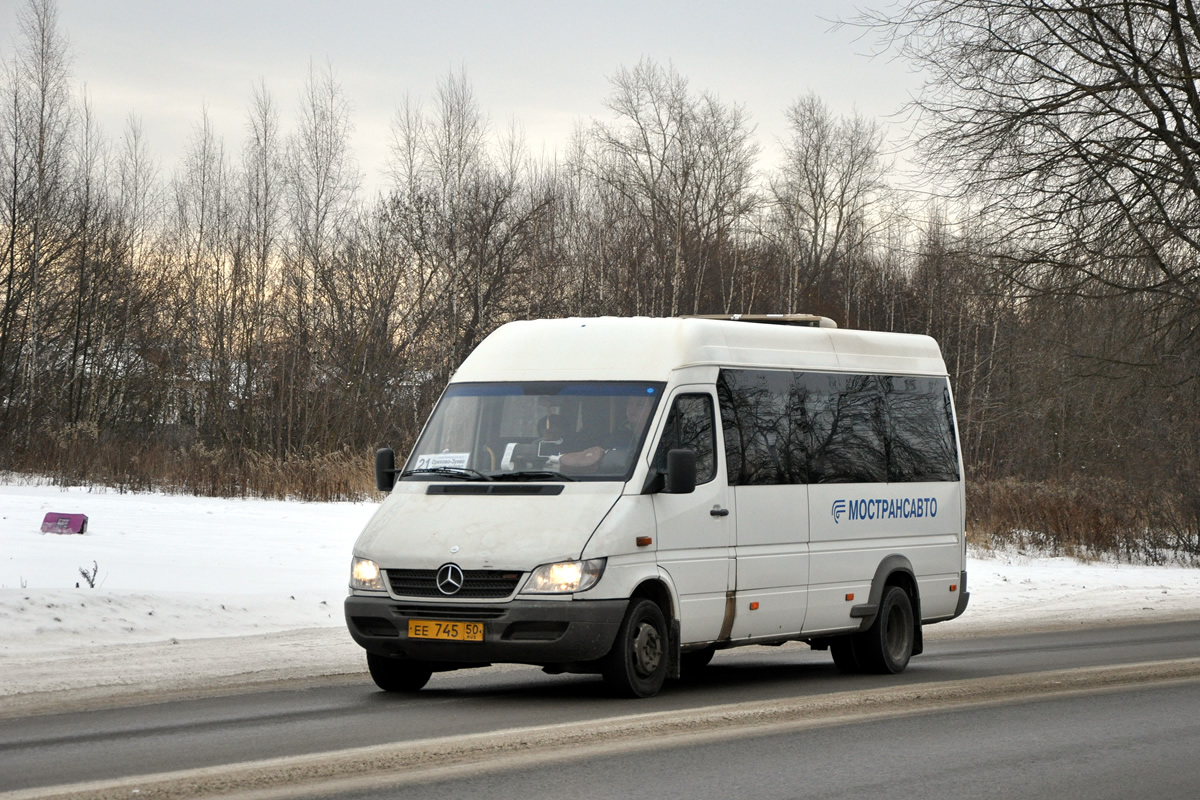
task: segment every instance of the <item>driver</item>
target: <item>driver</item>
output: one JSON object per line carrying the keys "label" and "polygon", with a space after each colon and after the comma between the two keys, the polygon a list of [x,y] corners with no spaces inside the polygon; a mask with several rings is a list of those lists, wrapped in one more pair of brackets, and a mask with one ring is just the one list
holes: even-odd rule
{"label": "driver", "polygon": [[597,444],[580,451],[565,453],[558,458],[560,466],[572,469],[589,469],[597,467],[608,451],[613,450],[630,449],[641,435],[652,407],[652,398],[644,395],[636,395],[628,397],[625,410],[625,423],[619,428],[606,436]]}

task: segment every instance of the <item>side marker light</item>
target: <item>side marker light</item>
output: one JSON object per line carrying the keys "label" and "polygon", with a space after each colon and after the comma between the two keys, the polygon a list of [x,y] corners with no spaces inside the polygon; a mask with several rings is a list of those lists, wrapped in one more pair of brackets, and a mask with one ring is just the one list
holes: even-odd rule
{"label": "side marker light", "polygon": [[647,536],[640,536],[636,538],[636,545],[639,547],[643,547],[651,545],[653,541],[651,537]]}

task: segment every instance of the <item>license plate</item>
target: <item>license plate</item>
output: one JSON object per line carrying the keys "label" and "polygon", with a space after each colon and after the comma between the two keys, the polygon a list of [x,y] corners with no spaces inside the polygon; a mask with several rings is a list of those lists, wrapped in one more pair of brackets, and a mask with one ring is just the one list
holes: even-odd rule
{"label": "license plate", "polygon": [[483,642],[484,626],[479,622],[460,622],[409,619],[408,624],[408,634],[409,638],[475,642]]}

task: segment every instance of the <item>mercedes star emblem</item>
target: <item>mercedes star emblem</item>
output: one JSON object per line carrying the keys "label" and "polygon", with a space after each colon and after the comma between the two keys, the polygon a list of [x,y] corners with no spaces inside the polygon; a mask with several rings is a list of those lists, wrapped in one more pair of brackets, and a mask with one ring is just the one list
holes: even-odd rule
{"label": "mercedes star emblem", "polygon": [[456,564],[452,563],[448,563],[439,568],[436,577],[436,585],[439,591],[445,595],[454,595],[460,591],[464,582],[464,577],[463,570]]}

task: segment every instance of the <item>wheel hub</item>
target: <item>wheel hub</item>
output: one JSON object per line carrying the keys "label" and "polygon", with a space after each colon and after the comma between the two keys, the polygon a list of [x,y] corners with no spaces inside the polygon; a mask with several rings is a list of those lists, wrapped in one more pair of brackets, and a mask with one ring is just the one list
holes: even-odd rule
{"label": "wheel hub", "polygon": [[885,621],[886,625],[885,632],[885,646],[892,657],[897,660],[903,658],[908,648],[908,632],[907,619],[900,608],[891,608]]}
{"label": "wheel hub", "polygon": [[652,675],[657,671],[662,657],[662,642],[657,630],[650,623],[642,622],[637,627],[633,640],[634,667],[638,674],[644,677]]}

